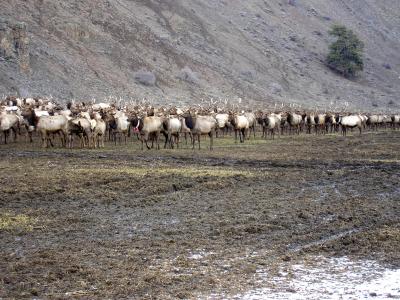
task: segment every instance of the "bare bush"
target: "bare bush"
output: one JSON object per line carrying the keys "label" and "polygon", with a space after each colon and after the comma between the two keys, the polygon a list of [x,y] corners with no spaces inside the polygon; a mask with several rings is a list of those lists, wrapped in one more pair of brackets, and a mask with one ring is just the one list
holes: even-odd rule
{"label": "bare bush", "polygon": [[154,86],[156,82],[156,77],[152,72],[144,70],[139,70],[141,71],[136,72],[134,76],[134,77],[137,82],[146,86]]}
{"label": "bare bush", "polygon": [[197,84],[199,80],[199,79],[196,73],[191,70],[188,66],[184,66],[186,67],[182,68],[177,76],[177,78],[183,81],[185,81],[193,84]]}

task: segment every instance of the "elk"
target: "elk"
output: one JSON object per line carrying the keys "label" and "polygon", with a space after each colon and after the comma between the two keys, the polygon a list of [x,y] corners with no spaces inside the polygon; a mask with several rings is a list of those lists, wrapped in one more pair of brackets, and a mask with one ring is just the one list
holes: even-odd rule
{"label": "elk", "polygon": [[186,146],[187,144],[187,135],[189,135],[191,140],[191,144],[193,142],[193,138],[190,128],[187,127],[185,120],[182,116],[180,119],[181,125],[181,131],[184,135],[185,141]]}
{"label": "elk", "polygon": [[217,121],[211,116],[193,116],[189,113],[188,115],[184,116],[185,123],[187,127],[191,130],[192,136],[192,149],[196,148],[195,147],[196,138],[197,136],[199,151],[201,148],[200,141],[201,135],[208,135],[210,138],[210,150],[214,149],[213,148],[213,138],[217,124]]}
{"label": "elk", "polygon": [[290,130],[294,129],[297,134],[300,134],[300,129],[302,122],[303,118],[302,115],[298,114],[294,112],[289,112],[287,116],[287,120],[290,126]]}
{"label": "elk", "polygon": [[336,121],[336,116],[334,114],[330,114],[330,113],[326,115],[326,130],[328,131],[330,128],[330,133],[334,132],[337,124]]}
{"label": "elk", "polygon": [[80,138],[80,144],[81,148],[83,148],[87,145],[90,149],[93,138],[92,137],[92,124],[87,118],[79,117],[78,118],[69,120],[68,123],[68,134],[69,148],[72,148],[72,138],[74,134],[79,136]]}
{"label": "elk", "polygon": [[[155,138],[157,149],[160,149],[159,142],[159,138],[160,134],[163,129],[163,118],[156,116],[147,116],[143,118],[138,116],[134,116],[130,121],[130,123],[133,129],[134,133],[140,133],[141,146],[141,150],[143,150],[145,142],[147,149],[153,148],[153,142]],[[152,141],[152,147],[148,146],[148,141],[151,135],[154,139]]]}
{"label": "elk", "polygon": [[228,130],[229,119],[229,115],[226,113],[217,113],[215,116],[215,118],[217,122],[217,126],[218,130],[217,129],[216,133],[218,137],[218,131],[221,130],[224,137],[224,133]]}
{"label": "elk", "polygon": [[240,144],[244,142],[246,135],[247,130],[248,132],[249,127],[249,123],[248,119],[244,116],[240,115],[238,115],[235,113],[230,112],[229,115],[229,121],[232,125],[235,133],[235,143],[237,143],[237,137],[239,132],[239,136]]}
{"label": "elk", "polygon": [[1,112],[0,115],[0,129],[4,134],[4,140],[6,145],[7,143],[7,139],[11,130],[13,131],[14,135],[14,141],[16,141],[17,137],[17,128],[19,131],[20,119],[17,115],[16,115],[12,113]]}
{"label": "elk", "polygon": [[244,117],[247,118],[249,125],[249,134],[248,138],[250,138],[251,132],[252,130],[255,138],[255,129],[257,122],[255,114],[251,112],[246,112],[245,114],[244,112]]}
{"label": "elk", "polygon": [[104,148],[104,141],[106,130],[106,124],[104,120],[103,121],[102,116],[100,113],[96,112],[92,116],[96,123],[95,127],[94,127],[92,135],[94,148],[99,147],[97,148],[102,147]]}
{"label": "elk", "polygon": [[395,129],[400,126],[400,115],[392,115],[391,118],[392,129]]}
{"label": "elk", "polygon": [[314,119],[315,121],[315,128],[316,134],[325,134],[326,132],[326,114],[317,114]]}
{"label": "elk", "polygon": [[124,112],[121,111],[111,112],[111,117],[109,123],[109,129],[112,136],[116,146],[117,142],[117,137],[118,135],[119,144],[121,144],[121,135],[123,135],[124,137],[125,146],[127,143],[127,137],[129,129],[130,123],[127,116],[126,116]]}
{"label": "elk", "polygon": [[314,113],[308,113],[305,118],[306,132],[309,134],[311,134],[312,128],[315,128],[315,117]]}
{"label": "elk", "polygon": [[264,120],[264,113],[260,110],[255,113],[256,117],[257,123],[262,126],[262,136],[261,136],[262,138],[266,137],[266,130]]}
{"label": "elk", "polygon": [[379,116],[377,115],[369,115],[366,124],[373,130],[377,131],[379,122],[380,120],[379,121]]}
{"label": "elk", "polygon": [[262,120],[264,120],[265,136],[266,139],[267,137],[268,130],[271,134],[272,139],[274,139],[275,135],[275,130],[277,129],[279,135],[280,120],[278,116],[274,114],[272,114],[267,116]]}
{"label": "elk", "polygon": [[340,123],[342,130],[342,135],[345,136],[347,135],[347,128],[353,128],[357,127],[359,128],[360,136],[362,132],[362,122],[361,118],[357,115],[351,115],[349,116],[343,116],[341,119]]}
{"label": "elk", "polygon": [[176,143],[178,148],[179,148],[179,135],[181,131],[182,127],[182,123],[181,122],[178,118],[174,117],[167,117],[163,122],[163,126],[164,130],[163,132],[165,137],[165,141],[164,148],[166,148],[168,142],[170,144],[171,150],[174,146],[174,143]]}
{"label": "elk", "polygon": [[[36,129],[41,135],[42,143],[42,147],[48,148],[49,144],[53,147],[54,146],[50,138],[49,133],[60,133],[61,141],[63,147],[67,146],[66,145],[66,138],[68,135],[68,120],[65,116],[61,115],[55,116],[47,116],[35,117],[36,123]],[[32,112],[35,113],[35,111]]]}

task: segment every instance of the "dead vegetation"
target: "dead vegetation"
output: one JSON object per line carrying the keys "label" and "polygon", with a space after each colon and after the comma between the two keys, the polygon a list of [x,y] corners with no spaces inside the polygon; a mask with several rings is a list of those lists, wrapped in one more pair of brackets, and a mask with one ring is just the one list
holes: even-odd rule
{"label": "dead vegetation", "polygon": [[239,293],[255,287],[254,274],[261,267],[276,276],[279,264],[293,262],[309,254],[369,258],[391,266],[399,266],[399,183],[400,176],[399,133],[388,131],[344,138],[336,136],[285,137],[274,141],[251,140],[246,145],[236,146],[231,138],[217,139],[214,151],[193,151],[189,149],[139,151],[139,144],[117,147],[109,145],[103,150],[54,149],[43,150],[25,143],[3,145],[0,149],[0,297],[9,298],[33,297],[48,298],[80,297],[87,298],[195,298],[220,291],[226,295]]}

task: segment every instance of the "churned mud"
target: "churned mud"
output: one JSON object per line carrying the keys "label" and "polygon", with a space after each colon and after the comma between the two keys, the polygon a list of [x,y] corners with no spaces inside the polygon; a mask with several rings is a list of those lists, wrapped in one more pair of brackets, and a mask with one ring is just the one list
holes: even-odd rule
{"label": "churned mud", "polygon": [[[201,142],[204,149],[194,151],[182,145],[181,149],[141,151],[137,141],[121,146],[107,145],[105,149],[90,150],[53,148],[45,150],[22,141],[0,146],[0,298],[73,298],[194,299],[259,299],[265,296],[300,299],[304,293],[311,295],[300,282],[322,281],[312,276],[322,269],[341,282],[339,263],[354,266],[354,274],[366,274],[354,281],[354,286],[377,280],[371,269],[394,272],[400,267],[400,132],[386,131],[345,137],[335,135],[283,137],[274,141],[257,139],[236,146],[231,136],[216,140],[214,152],[207,150],[208,141]],[[321,291],[316,297],[343,292],[323,282],[314,289]],[[369,289],[370,294],[396,296],[396,290],[384,291]],[[353,295],[359,297],[355,288]]]}

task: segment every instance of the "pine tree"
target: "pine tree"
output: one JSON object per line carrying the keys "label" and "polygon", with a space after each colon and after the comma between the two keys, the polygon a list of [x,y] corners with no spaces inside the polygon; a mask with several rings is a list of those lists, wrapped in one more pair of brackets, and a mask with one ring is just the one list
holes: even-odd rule
{"label": "pine tree", "polygon": [[344,26],[340,25],[334,25],[329,32],[330,35],[337,37],[337,40],[329,46],[330,51],[327,57],[327,65],[332,69],[340,73],[347,78],[354,77],[357,71],[362,71],[364,66],[362,57],[364,45],[362,41],[354,34],[352,30],[348,29]]}

